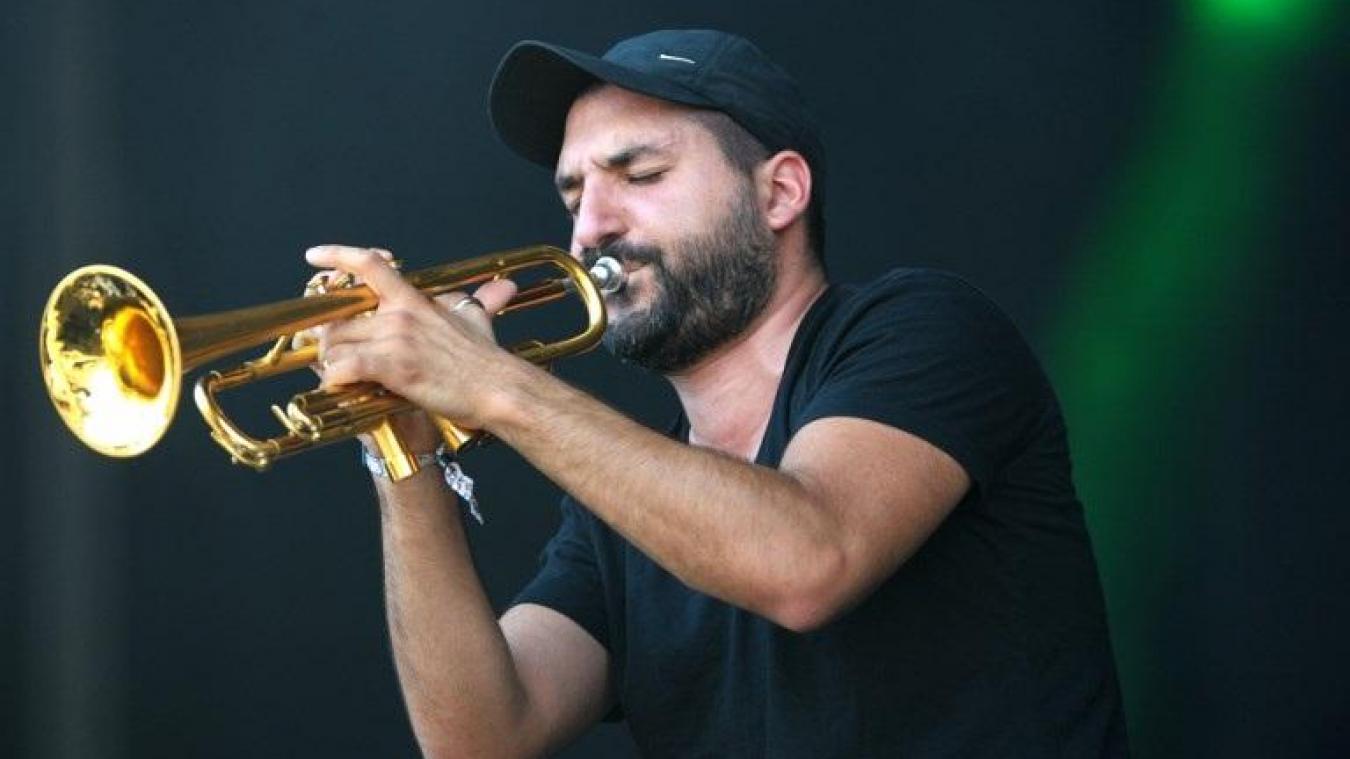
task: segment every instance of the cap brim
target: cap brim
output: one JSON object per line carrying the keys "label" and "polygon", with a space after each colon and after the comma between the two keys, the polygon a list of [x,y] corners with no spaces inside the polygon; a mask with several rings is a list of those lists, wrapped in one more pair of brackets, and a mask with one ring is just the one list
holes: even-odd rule
{"label": "cap brim", "polygon": [[526,159],[549,168],[554,168],[563,140],[567,115],[575,98],[595,82],[605,82],[646,95],[697,107],[712,106],[706,99],[674,82],[619,65],[586,53],[537,41],[523,41],[512,47],[498,66],[489,93],[489,112],[494,129],[505,144]]}

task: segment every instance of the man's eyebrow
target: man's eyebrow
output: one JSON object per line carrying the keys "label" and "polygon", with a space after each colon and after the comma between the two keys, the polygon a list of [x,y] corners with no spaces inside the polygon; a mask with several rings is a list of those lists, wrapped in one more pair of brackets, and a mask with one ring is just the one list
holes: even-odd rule
{"label": "man's eyebrow", "polygon": [[[670,141],[660,143],[640,143],[627,146],[598,161],[597,165],[606,170],[620,169],[625,168],[643,157],[651,155],[664,155],[668,153]],[[555,186],[560,194],[576,189],[582,182],[580,174],[575,173],[560,173],[555,178]]]}

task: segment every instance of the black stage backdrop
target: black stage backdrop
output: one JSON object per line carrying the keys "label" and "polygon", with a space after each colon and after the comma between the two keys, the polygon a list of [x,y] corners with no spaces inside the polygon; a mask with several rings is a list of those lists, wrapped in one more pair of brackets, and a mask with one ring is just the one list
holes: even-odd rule
{"label": "black stage backdrop", "polygon": [[[1137,755],[1329,755],[1346,746],[1347,577],[1345,486],[1347,248],[1336,224],[1345,207],[1345,27],[1335,25],[1334,2],[1196,1],[797,3],[787,2],[575,3],[6,0],[3,11],[2,225],[5,454],[0,529],[0,756],[61,758],[415,755],[384,635],[377,515],[352,443],[284,462],[262,476],[228,464],[187,403],[159,447],[135,461],[103,460],[77,445],[50,409],[36,367],[36,320],[49,290],[64,273],[83,263],[110,262],[136,270],[182,316],[289,298],[308,275],[300,252],[320,241],[386,246],[414,268],[532,242],[566,243],[567,225],[546,173],[514,157],[491,135],[483,103],[495,62],[514,40],[534,37],[599,51],[618,38],[659,26],[714,26],[745,33],[796,74],[823,117],[830,154],[829,255],[835,279],[861,280],[898,265],[937,266],[962,273],[1004,305],[1042,354],[1063,394],[1108,597]],[[556,520],[556,489],[501,445],[470,458],[489,523],[469,529],[485,585],[500,605],[527,579]],[[664,383],[596,353],[562,365],[559,372],[636,417],[659,424],[672,413]],[[560,756],[633,756],[623,726],[600,726]],[[252,425],[266,422],[261,408],[304,385],[300,377],[230,399]],[[525,333],[547,320],[539,314],[510,328]]]}

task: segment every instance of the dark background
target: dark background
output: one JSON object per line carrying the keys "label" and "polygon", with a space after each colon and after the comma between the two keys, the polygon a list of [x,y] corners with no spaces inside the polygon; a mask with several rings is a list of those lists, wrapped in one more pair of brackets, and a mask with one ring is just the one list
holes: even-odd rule
{"label": "dark background", "polygon": [[[77,445],[50,409],[36,367],[35,325],[50,287],[74,266],[103,261],[136,270],[180,316],[289,298],[308,275],[300,252],[321,241],[388,246],[415,268],[533,242],[566,243],[568,226],[545,173],[512,156],[488,130],[485,91],[498,58],[518,38],[540,38],[599,52],[619,37],[662,26],[714,26],[745,33],[797,76],[822,115],[831,161],[828,257],[836,280],[859,280],[901,264],[955,269],[1002,303],[1042,355],[1063,397],[1110,610],[1134,746],[1138,756],[1342,755],[1348,741],[1346,496],[1347,253],[1339,219],[1346,209],[1346,30],[1330,2],[1287,0],[825,3],[524,3],[7,0],[3,10],[3,165],[2,409],[7,423],[0,530],[0,757],[413,756],[384,632],[377,516],[352,443],[290,460],[261,476],[228,464],[187,403],[161,445],[135,461],[105,461]],[[469,529],[490,596],[501,604],[527,579],[556,518],[556,490],[500,445],[470,458],[489,524]],[[631,414],[657,424],[671,413],[672,397],[661,382],[596,353],[566,364],[560,372]],[[631,755],[623,728],[605,725],[562,754],[571,757]],[[240,393],[230,406],[261,409],[307,380]]]}

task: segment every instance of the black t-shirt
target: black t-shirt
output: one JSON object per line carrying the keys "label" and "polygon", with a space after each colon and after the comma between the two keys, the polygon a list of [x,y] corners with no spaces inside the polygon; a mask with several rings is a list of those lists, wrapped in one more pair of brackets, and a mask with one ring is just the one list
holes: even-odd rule
{"label": "black t-shirt", "polygon": [[776,467],[792,435],[814,419],[841,416],[871,419],[908,431],[946,451],[964,467],[974,484],[965,498],[917,552],[860,604],[819,630],[800,635],[685,586],[569,497],[562,500],[563,523],[543,553],[541,570],[515,601],[551,607],[576,621],[607,649],[620,709],[645,757],[1117,756],[1125,754],[1124,722],[1095,563],[1071,477],[1065,429],[1055,396],[1034,356],[1007,317],[977,290],[950,274],[900,269],[865,287],[832,287],[811,307],[794,338],[757,463]]}

